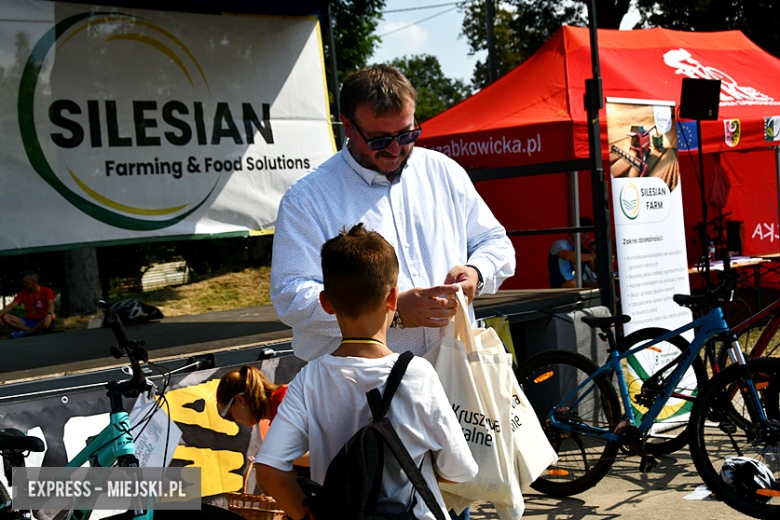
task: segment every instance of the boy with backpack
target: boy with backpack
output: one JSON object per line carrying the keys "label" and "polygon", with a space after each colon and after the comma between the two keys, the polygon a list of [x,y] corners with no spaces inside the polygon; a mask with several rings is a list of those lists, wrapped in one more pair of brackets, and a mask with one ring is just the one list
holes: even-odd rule
{"label": "boy with backpack", "polygon": [[[379,398],[373,389],[388,390],[392,399],[384,410],[413,463],[420,471],[442,513],[448,516],[436,481],[465,482],[474,477],[478,469],[453,411],[434,369],[426,360],[393,353],[385,346],[386,332],[393,320],[398,294],[398,261],[393,247],[380,235],[358,225],[323,244],[321,251],[324,289],[319,295],[323,310],[336,316],[343,338],[337,350],[308,363],[289,385],[285,398],[255,460],[258,478],[288,515],[296,520],[308,517],[309,509],[303,503],[306,497],[296,480],[291,461],[309,451],[312,481],[326,483],[325,475],[340,469],[328,466],[345,444],[360,430],[377,418],[369,405],[368,392]],[[411,514],[410,518],[433,520],[443,515],[433,514],[421,497],[394,456],[386,446],[381,485],[375,510],[367,514]],[[409,363],[394,396],[386,386],[392,369],[399,357]],[[347,473],[366,471],[362,468],[345,468]]]}

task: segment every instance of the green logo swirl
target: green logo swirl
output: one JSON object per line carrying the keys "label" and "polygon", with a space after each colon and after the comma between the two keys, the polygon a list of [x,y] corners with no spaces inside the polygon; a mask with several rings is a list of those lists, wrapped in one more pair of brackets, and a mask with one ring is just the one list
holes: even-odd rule
{"label": "green logo swirl", "polygon": [[[64,198],[82,212],[108,225],[133,231],[150,231],[169,227],[181,221],[193,213],[208,200],[218,183],[218,179],[204,198],[187,212],[166,220],[145,220],[115,213],[84,198],[67,187],[58,177],[49,164],[44,154],[35,128],[34,113],[35,90],[45,58],[60,37],[74,25],[89,18],[107,16],[117,16],[134,17],[120,13],[94,12],[77,14],[58,23],[41,37],[33,49],[27,61],[21,78],[17,105],[19,126],[22,140],[30,164],[37,173]],[[92,196],[105,204],[108,199]],[[138,22],[149,27],[148,22]]]}

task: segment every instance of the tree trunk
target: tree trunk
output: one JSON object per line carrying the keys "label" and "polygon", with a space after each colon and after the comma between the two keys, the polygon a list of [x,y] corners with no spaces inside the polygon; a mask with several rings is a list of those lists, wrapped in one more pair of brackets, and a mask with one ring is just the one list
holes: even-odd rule
{"label": "tree trunk", "polygon": [[95,248],[83,248],[64,251],[62,255],[64,276],[60,312],[62,316],[84,315],[94,313],[96,308],[96,301],[100,299],[101,295],[96,252]]}

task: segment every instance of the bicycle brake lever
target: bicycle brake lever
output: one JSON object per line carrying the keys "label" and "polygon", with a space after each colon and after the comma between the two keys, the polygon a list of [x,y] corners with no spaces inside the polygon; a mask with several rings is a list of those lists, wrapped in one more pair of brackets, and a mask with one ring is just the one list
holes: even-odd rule
{"label": "bicycle brake lever", "polygon": [[157,388],[157,387],[154,382],[153,382],[148,378],[146,378],[147,389],[147,399],[151,400],[156,394]]}

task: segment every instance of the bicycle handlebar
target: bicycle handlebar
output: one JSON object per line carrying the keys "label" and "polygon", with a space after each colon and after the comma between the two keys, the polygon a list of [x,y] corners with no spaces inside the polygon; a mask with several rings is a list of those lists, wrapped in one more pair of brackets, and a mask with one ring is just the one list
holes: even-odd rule
{"label": "bicycle handlebar", "polygon": [[706,303],[712,308],[721,306],[725,303],[732,300],[736,287],[739,274],[737,270],[731,268],[730,259],[727,255],[724,259],[724,274],[722,282],[715,288],[697,296],[676,294],[673,298],[675,302],[684,307],[695,307],[699,308]]}
{"label": "bicycle handlebar", "polygon": [[[109,311],[106,322],[110,327],[116,339],[121,350],[118,354],[113,352],[116,348],[112,347],[112,352],[118,359],[125,355],[129,358],[132,372],[132,380],[124,383],[109,385],[110,391],[119,394],[136,394],[147,390],[147,382],[139,363],[148,361],[148,352],[143,348],[144,342],[141,340],[136,340],[130,337],[119,316]],[[101,301],[99,306],[106,308],[107,304]],[[121,351],[125,351],[123,355]]]}
{"label": "bicycle handlebar", "polygon": [[114,313],[110,313],[106,320],[110,327],[119,345],[123,350],[127,350],[133,344],[133,340],[131,339],[118,315]]}

